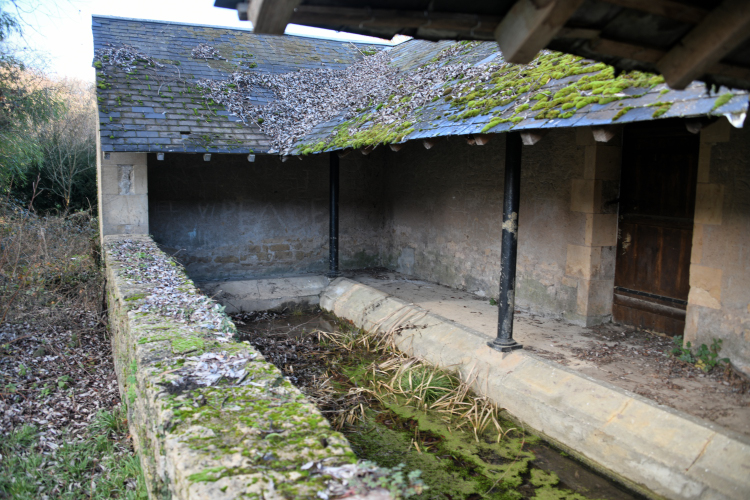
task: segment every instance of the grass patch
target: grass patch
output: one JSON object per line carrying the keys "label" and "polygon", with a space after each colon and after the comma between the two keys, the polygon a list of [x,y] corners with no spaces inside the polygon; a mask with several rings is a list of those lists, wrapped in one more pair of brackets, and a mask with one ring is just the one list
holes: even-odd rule
{"label": "grass patch", "polygon": [[82,498],[101,499],[118,498],[135,500],[148,498],[144,479],[138,459],[132,452],[131,446],[124,436],[127,431],[124,411],[119,407],[111,412],[100,412],[86,430],[82,439],[64,439],[62,445],[51,453],[41,451],[38,433],[34,426],[26,425],[14,430],[0,442],[0,453],[2,457],[0,472],[0,497],[7,498],[37,500],[43,495],[60,499],[78,499]]}

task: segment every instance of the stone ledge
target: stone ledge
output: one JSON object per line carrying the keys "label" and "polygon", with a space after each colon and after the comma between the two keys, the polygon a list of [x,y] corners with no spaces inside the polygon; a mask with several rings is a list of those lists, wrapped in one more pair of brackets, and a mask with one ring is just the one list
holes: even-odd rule
{"label": "stone ledge", "polygon": [[[154,306],[154,290],[165,285],[139,284],[132,276],[143,263],[135,254],[132,261],[117,258],[119,248],[126,244],[135,244],[150,248],[162,262],[174,267],[171,274],[178,277],[182,285],[167,292],[198,297],[197,289],[177,265],[157,249],[151,239],[145,236],[104,236],[104,245],[107,279],[107,296],[115,366],[122,400],[127,407],[129,427],[145,474],[150,497],[182,499],[193,498],[227,499],[234,498],[317,498],[316,493],[326,488],[325,483],[330,478],[310,467],[312,462],[330,467],[356,463],[356,459],[345,438],[331,428],[320,412],[249,344],[236,342],[214,329],[168,316],[168,305]],[[226,359],[243,377],[218,379],[210,386],[201,385],[199,356]],[[205,298],[214,311],[221,315],[219,325],[231,324],[218,305]]]}
{"label": "stone ledge", "polygon": [[401,350],[463,375],[479,374],[473,390],[491,398],[516,418],[551,440],[569,449],[596,468],[649,497],[686,500],[725,499],[743,500],[750,497],[750,441],[744,436],[653,402],[604,382],[598,381],[523,351],[503,355],[486,346],[487,338],[480,333],[370,287],[344,278],[338,278],[321,295],[321,307],[365,330],[393,333],[397,345]]}
{"label": "stone ledge", "polygon": [[298,308],[307,309],[318,305],[321,292],[329,285],[329,279],[324,276],[314,275],[307,276],[270,278],[247,280],[237,280],[209,281],[197,283],[200,288],[205,294],[216,298],[225,305],[227,313],[233,313],[288,309],[293,310]]}

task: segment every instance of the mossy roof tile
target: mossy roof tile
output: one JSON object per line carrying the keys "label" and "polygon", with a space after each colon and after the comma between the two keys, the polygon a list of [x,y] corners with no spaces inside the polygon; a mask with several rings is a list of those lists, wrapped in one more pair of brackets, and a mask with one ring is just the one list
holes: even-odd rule
{"label": "mossy roof tile", "polygon": [[[722,88],[709,90],[698,82],[681,91],[669,90],[658,76],[634,73],[615,76],[609,66],[558,53],[544,52],[528,66],[505,65],[495,42],[461,42],[412,40],[388,49],[391,62],[404,76],[440,65],[465,64],[470,68],[480,67],[493,75],[485,83],[450,81],[439,84],[446,88],[463,88],[463,95],[448,94],[449,102],[441,96],[406,114],[387,127],[392,134],[368,134],[376,122],[361,120],[358,126],[351,125],[358,118],[377,113],[376,104],[348,122],[344,120],[344,109],[338,118],[318,124],[297,143],[296,152],[315,152],[376,143],[385,137],[396,142],[436,136],[502,132],[514,130],[600,125],[667,118],[746,113],[749,93]],[[280,73],[323,67],[343,70],[363,56],[356,44],[300,37],[259,35],[244,30],[95,16],[92,23],[95,49],[126,44],[155,59],[163,68],[140,66],[133,72],[97,68],[97,78],[103,151],[267,152],[270,142],[255,122],[236,126],[242,119],[229,115],[223,107],[209,102],[193,87],[198,78],[225,79],[235,70]],[[225,60],[192,59],[192,51],[200,42],[215,47]],[[174,130],[203,130],[204,139],[198,142],[194,133],[180,144],[159,139],[172,138]],[[271,91],[260,89],[248,97],[251,103],[260,107],[275,98]],[[143,144],[133,143],[131,132],[147,131],[158,131]],[[338,141],[332,140],[345,129],[351,137]]]}

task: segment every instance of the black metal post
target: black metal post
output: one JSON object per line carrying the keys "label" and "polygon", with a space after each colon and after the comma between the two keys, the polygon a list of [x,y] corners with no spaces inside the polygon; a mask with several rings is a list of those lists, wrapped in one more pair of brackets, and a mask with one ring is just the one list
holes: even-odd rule
{"label": "black metal post", "polygon": [[516,132],[506,133],[505,171],[503,213],[500,286],[498,330],[497,339],[487,344],[491,347],[502,352],[507,352],[523,347],[512,338],[515,300],[515,290],[518,232],[518,216],[520,196],[520,182],[522,151],[522,142],[520,133]]}
{"label": "black metal post", "polygon": [[329,268],[328,277],[333,278],[340,276],[339,268],[338,246],[339,224],[339,155],[335,152],[331,152],[329,155],[330,164],[329,168],[330,178],[330,195],[329,199],[330,203],[329,210],[330,214],[329,237]]}

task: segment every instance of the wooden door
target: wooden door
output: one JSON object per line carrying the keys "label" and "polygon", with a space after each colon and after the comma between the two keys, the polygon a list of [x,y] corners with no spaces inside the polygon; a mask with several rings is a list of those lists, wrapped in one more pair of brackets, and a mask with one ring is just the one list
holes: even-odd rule
{"label": "wooden door", "polygon": [[622,167],[613,315],[615,322],[674,335],[683,335],[689,287],[689,273],[699,147],[699,135],[688,133],[683,122],[678,120],[634,125],[625,128],[623,140],[623,163]]}

